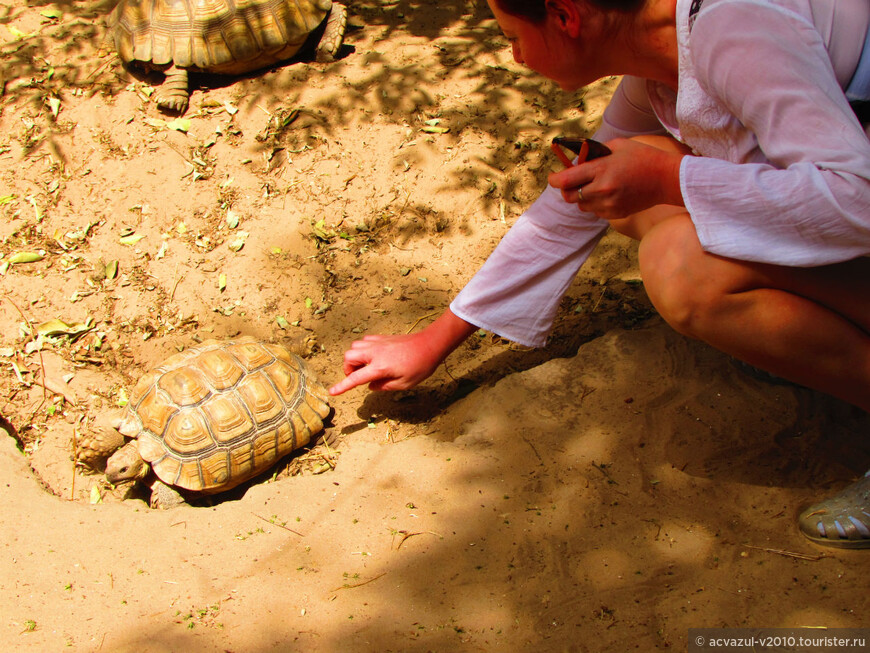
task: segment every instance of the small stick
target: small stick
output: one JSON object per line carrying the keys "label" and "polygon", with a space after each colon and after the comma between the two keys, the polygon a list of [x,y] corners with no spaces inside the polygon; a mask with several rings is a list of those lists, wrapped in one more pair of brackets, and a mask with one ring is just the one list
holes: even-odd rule
{"label": "small stick", "polygon": [[420,322],[430,317],[437,315],[437,312],[431,313],[423,316],[417,319],[406,332],[406,334],[411,332]]}
{"label": "small stick", "polygon": [[822,553],[820,554],[807,554],[791,552],[784,550],[761,547],[745,544],[743,545],[745,547],[770,553],[803,560],[814,561],[818,561],[823,558],[829,557]]}
{"label": "small stick", "polygon": [[398,531],[402,536],[402,538],[396,547],[396,550],[398,550],[406,540],[413,536],[420,535],[425,533],[434,535],[437,537],[443,537],[437,533],[430,531],[420,532],[416,532]]}
{"label": "small stick", "polygon": [[370,579],[354,584],[346,584],[333,590],[334,591],[338,591],[344,589],[350,589],[359,587],[365,585],[374,581],[384,576],[388,572],[384,572]]}
{"label": "small stick", "polygon": [[178,285],[183,279],[185,275],[183,273],[180,278],[177,276],[178,268],[177,263],[176,266],[174,275],[175,277],[169,300],[171,303],[174,299],[174,295]]}
{"label": "small stick", "polygon": [[603,299],[606,293],[607,288],[607,284],[605,283],[601,294],[592,309],[593,313],[597,312],[598,307]]}
{"label": "small stick", "polygon": [[522,438],[530,447],[534,453],[541,463],[541,464],[545,464],[545,462],[538,451],[534,445],[526,436],[522,436]]}
{"label": "small stick", "polygon": [[606,470],[605,465],[601,464],[602,465],[596,464],[594,461],[590,463],[594,468],[598,469],[605,477],[609,483],[617,485],[620,484],[614,479],[613,479],[609,472]]}
{"label": "small stick", "polygon": [[300,533],[281,524],[271,520],[269,520],[255,513],[250,513],[260,519],[266,522],[284,529],[297,535],[297,536],[304,537],[304,534]]}
{"label": "small stick", "polygon": [[52,380],[43,377],[43,379],[35,379],[34,383],[55,394],[61,395],[67,403],[74,407],[78,407],[77,399],[66,392],[64,390],[60,385]]}
{"label": "small stick", "polygon": [[92,79],[97,77],[105,68],[114,63],[115,59],[110,55],[105,62],[84,78],[84,81],[88,81]]}
{"label": "small stick", "polygon": [[[33,411],[28,421],[32,420],[38,410],[46,403],[47,399],[45,381],[45,370],[43,357],[41,347],[36,351],[38,351],[40,362],[40,370],[42,383],[38,384],[43,387],[43,396],[42,400]],[[4,295],[26,322],[30,331],[31,337],[33,338],[36,331],[31,321],[18,306],[9,296],[8,293],[4,293]]]}

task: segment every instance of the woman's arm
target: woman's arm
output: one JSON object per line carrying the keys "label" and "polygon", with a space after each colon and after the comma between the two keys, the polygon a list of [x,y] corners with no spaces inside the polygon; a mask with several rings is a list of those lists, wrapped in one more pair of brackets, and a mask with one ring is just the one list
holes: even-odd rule
{"label": "woman's arm", "polygon": [[691,33],[691,54],[696,77],[707,92],[732,112],[738,122],[757,138],[757,149],[737,162],[705,157],[687,157],[682,161],[681,180],[684,199],[705,249],[721,256],[792,266],[824,265],[870,254],[870,142],[845,99],[832,64],[821,35],[807,18],[774,5],[734,1],[716,3],[700,13]]}
{"label": "woman's arm", "polygon": [[402,390],[411,388],[432,374],[439,364],[458,346],[478,328],[456,316],[448,309],[440,317],[422,331],[411,334],[386,336],[370,335],[352,343],[351,348],[345,352],[343,370],[347,376],[328,391],[334,396],[360,385],[368,383],[371,390]]}
{"label": "woman's arm", "polygon": [[[607,223],[581,211],[576,205],[566,203],[556,189],[548,186],[539,198],[516,222],[481,269],[439,318],[423,331],[410,335],[368,336],[353,343],[345,354],[344,367],[345,378],[329,390],[334,396],[366,382],[372,390],[409,389],[429,376],[450,353],[479,327],[528,346],[543,346],[562,296],[606,229]],[[603,117],[603,124],[595,137],[601,139],[661,132],[661,127],[649,106],[644,81],[624,77]]]}

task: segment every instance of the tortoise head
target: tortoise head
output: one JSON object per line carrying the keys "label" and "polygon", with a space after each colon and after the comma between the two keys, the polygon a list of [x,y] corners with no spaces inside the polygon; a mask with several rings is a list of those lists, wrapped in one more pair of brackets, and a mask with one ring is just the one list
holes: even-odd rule
{"label": "tortoise head", "polygon": [[150,470],[150,466],[141,456],[138,449],[136,440],[129,442],[115,452],[108,460],[106,464],[106,477],[113,484],[143,480]]}

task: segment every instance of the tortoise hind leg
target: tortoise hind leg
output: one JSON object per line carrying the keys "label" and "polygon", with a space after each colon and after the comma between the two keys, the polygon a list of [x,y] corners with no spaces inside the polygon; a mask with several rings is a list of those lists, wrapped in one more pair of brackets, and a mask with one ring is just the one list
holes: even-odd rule
{"label": "tortoise hind leg", "polygon": [[159,108],[166,111],[181,113],[185,111],[188,105],[189,98],[188,75],[187,70],[173,66],[165,70],[165,79],[162,85],[157,89],[155,98]]}
{"label": "tortoise hind leg", "polygon": [[346,28],[347,14],[345,7],[337,3],[333,3],[329,14],[326,20],[326,25],[322,36],[316,48],[316,61],[320,63],[327,63],[334,60],[341,46]]}

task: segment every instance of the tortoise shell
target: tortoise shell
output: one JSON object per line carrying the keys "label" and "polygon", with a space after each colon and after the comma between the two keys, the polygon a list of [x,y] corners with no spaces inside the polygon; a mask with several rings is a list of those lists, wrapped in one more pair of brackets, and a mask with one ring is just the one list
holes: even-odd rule
{"label": "tortoise shell", "polygon": [[110,37],[123,63],[138,63],[161,69],[174,65],[183,68],[234,75],[244,73],[288,59],[297,53],[313,31],[324,22],[332,7],[332,0],[121,0],[110,16],[108,23]]}
{"label": "tortoise shell", "polygon": [[195,491],[210,493],[229,489],[265,471],[284,456],[309,442],[323,427],[323,420],[330,412],[327,390],[315,380],[303,361],[284,347],[247,337],[229,341],[208,341],[199,346],[173,356],[141,379],[134,388],[118,430],[127,437],[136,438],[139,452],[163,483]]}

